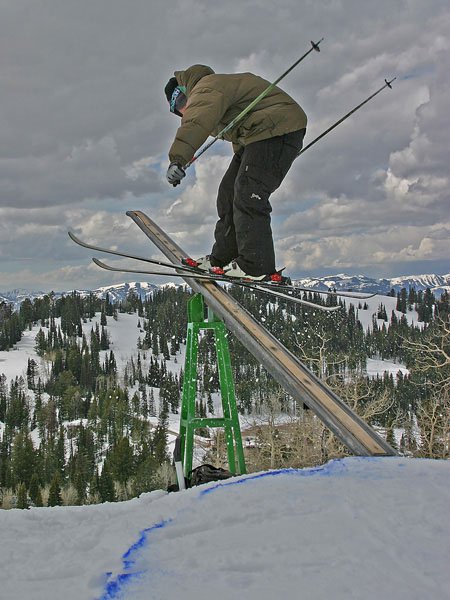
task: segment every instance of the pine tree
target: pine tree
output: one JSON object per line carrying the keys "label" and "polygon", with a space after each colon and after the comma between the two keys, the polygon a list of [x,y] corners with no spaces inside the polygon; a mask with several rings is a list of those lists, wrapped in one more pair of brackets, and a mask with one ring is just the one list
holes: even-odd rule
{"label": "pine tree", "polygon": [[157,416],[153,387],[150,391],[148,407],[148,412],[150,417],[155,417]]}
{"label": "pine tree", "polygon": [[397,294],[397,301],[396,310],[397,310],[406,314],[407,310],[407,293],[405,288],[402,288],[400,292],[398,293]]}
{"label": "pine tree", "polygon": [[99,487],[99,476],[97,468],[93,475],[89,484],[89,488],[88,503],[91,504],[98,503],[100,498]]}
{"label": "pine tree", "polygon": [[18,482],[24,483],[27,488],[30,484],[31,480],[36,464],[36,455],[31,438],[27,432],[21,431],[14,439],[12,454],[12,467],[14,479]]}
{"label": "pine tree", "polygon": [[150,365],[148,374],[147,378],[147,382],[150,387],[159,387],[161,382],[161,375],[157,360],[153,360],[153,355],[150,360]]}
{"label": "pine tree", "polygon": [[34,472],[30,482],[29,489],[29,495],[33,505],[38,507],[42,506],[42,498],[40,489],[39,478],[37,474]]}
{"label": "pine tree", "polygon": [[114,482],[109,469],[109,465],[107,461],[105,461],[102,470],[101,474],[99,478],[98,487],[99,494],[102,502],[115,502],[116,500],[114,486]]}
{"label": "pine tree", "polygon": [[75,479],[74,483],[77,491],[77,504],[81,505],[85,503],[86,497],[86,491],[87,485],[84,471],[82,465],[80,465],[80,461],[78,459],[77,463],[77,467],[75,475]]}
{"label": "pine tree", "polygon": [[134,464],[133,448],[130,446],[128,438],[123,437],[113,449],[109,457],[112,474],[115,480],[117,480],[124,487],[132,475]]}
{"label": "pine tree", "polygon": [[152,337],[152,342],[151,344],[152,352],[155,357],[159,355],[160,351],[160,347],[157,333],[158,332],[154,331]]}
{"label": "pine tree", "polygon": [[149,405],[147,395],[146,386],[144,383],[141,387],[140,409],[140,413],[144,419],[147,419],[149,415]]}
{"label": "pine tree", "polygon": [[48,507],[57,506],[61,506],[62,504],[61,488],[59,474],[55,474],[51,482],[50,487],[48,501]]}
{"label": "pine tree", "polygon": [[6,428],[3,435],[3,439],[0,443],[0,487],[10,487],[12,482],[11,464],[10,455],[10,445],[7,440],[7,435],[8,431]]}
{"label": "pine tree", "polygon": [[106,329],[102,326],[101,330],[100,341],[100,348],[101,350],[105,350],[109,349],[110,343],[109,345],[109,340],[108,335]]}
{"label": "pine tree", "polygon": [[28,509],[29,507],[28,500],[27,487],[24,482],[20,483],[17,489],[17,499],[16,508],[21,509]]}
{"label": "pine tree", "polygon": [[6,419],[7,401],[8,394],[6,382],[6,377],[4,374],[0,374],[0,421],[5,422]]}
{"label": "pine tree", "polygon": [[35,360],[30,358],[28,359],[27,370],[27,382],[28,388],[34,390],[35,388],[35,379],[37,371],[37,364]]}
{"label": "pine tree", "polygon": [[161,464],[167,460],[167,439],[168,434],[167,430],[168,426],[168,407],[166,402],[161,401],[157,427],[156,426],[153,438],[154,454],[157,464]]}

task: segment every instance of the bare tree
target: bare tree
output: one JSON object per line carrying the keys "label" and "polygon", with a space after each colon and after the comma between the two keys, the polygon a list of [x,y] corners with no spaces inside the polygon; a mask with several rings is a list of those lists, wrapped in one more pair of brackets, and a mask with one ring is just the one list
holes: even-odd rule
{"label": "bare tree", "polygon": [[300,338],[299,335],[295,335],[295,344],[299,354],[299,358],[314,372],[322,379],[326,380],[329,367],[333,366],[335,367],[345,363],[345,358],[331,361],[329,357],[330,353],[328,347],[332,337],[324,332],[317,331],[310,325],[308,328],[308,336],[311,336],[316,341],[312,356],[310,351],[305,350]]}
{"label": "bare tree", "polygon": [[420,405],[417,414],[417,419],[420,430],[421,442],[418,451],[419,456],[430,458],[444,459],[448,459],[450,455],[450,403],[448,395],[444,399],[440,393],[433,392],[430,398]]}
{"label": "bare tree", "polygon": [[430,327],[428,336],[424,341],[416,342],[404,339],[405,347],[409,349],[414,355],[414,364],[412,369],[425,376],[425,381],[426,385],[437,390],[440,395],[444,398],[448,398],[450,390],[450,321],[439,318],[434,322],[434,326]]}
{"label": "bare tree", "polygon": [[421,442],[418,449],[418,455],[430,458],[448,458],[450,454],[450,327],[448,319],[438,318],[430,328],[425,340],[418,342],[404,340],[405,347],[410,351],[414,359],[410,368],[412,380],[418,386],[423,386],[425,393],[425,397],[421,402],[417,410],[417,420],[420,430]]}

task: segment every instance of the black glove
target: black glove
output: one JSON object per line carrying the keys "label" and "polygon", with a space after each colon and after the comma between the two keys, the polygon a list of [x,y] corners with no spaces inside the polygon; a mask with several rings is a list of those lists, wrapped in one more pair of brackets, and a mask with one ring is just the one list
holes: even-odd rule
{"label": "black glove", "polygon": [[178,185],[185,176],[186,174],[183,168],[177,163],[171,163],[167,171],[166,176],[168,182],[174,186],[174,187]]}

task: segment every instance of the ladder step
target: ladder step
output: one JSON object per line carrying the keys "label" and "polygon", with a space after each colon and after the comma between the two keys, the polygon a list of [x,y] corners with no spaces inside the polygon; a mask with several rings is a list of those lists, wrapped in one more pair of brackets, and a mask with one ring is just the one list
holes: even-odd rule
{"label": "ladder step", "polygon": [[207,427],[219,427],[232,426],[234,421],[230,418],[194,418],[190,419],[181,419],[181,426],[189,426],[194,428]]}

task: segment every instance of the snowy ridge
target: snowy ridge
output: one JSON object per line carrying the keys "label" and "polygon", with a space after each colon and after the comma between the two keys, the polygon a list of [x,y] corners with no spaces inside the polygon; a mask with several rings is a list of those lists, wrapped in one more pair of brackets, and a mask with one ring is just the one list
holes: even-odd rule
{"label": "snowy ridge", "polygon": [[[153,294],[154,291],[167,286],[160,286],[152,284],[148,282],[130,282],[128,283],[122,283],[101,287],[94,290],[82,290],[82,289],[53,292],[55,300],[65,295],[69,295],[75,292],[83,297],[89,296],[91,293],[104,300],[108,294],[111,303],[118,303],[125,300],[128,294],[132,292],[139,297],[143,301]],[[19,308],[21,303],[26,299],[30,299],[32,301],[37,298],[40,298],[49,293],[40,291],[29,291],[21,289],[4,292],[0,292],[0,300],[13,305],[15,310]]]}
{"label": "snowy ridge", "polygon": [[0,302],[4,302],[15,305],[14,307],[20,306],[21,303],[26,299],[35,300],[33,299],[38,298],[44,296],[46,292],[39,291],[31,292],[27,290],[23,289],[16,289],[4,292],[0,292]]}
{"label": "snowy ridge", "polygon": [[97,288],[92,293],[102,299],[106,298],[107,293],[109,295],[109,299],[112,303],[116,303],[125,300],[129,293],[133,293],[143,301],[153,294],[154,291],[161,287],[147,282],[130,282],[128,283],[122,283],[114,285]]}
{"label": "snowy ridge", "polygon": [[396,293],[403,288],[408,289],[413,288],[417,291],[423,291],[429,288],[435,295],[439,296],[446,292],[450,294],[450,274],[443,275],[431,274],[404,276],[393,278],[383,278],[379,279],[373,278],[363,275],[349,275],[346,273],[315,278],[304,278],[295,280],[294,284],[310,288],[319,291],[334,288],[339,291],[345,291],[350,290],[354,291],[376,293],[382,295],[388,295],[393,288]]}
{"label": "snowy ridge", "polygon": [[[428,288],[438,297],[445,292],[450,293],[450,274],[444,275],[431,274],[404,276],[388,279],[377,279],[362,275],[339,274],[315,278],[309,277],[295,280],[293,284],[310,288],[317,291],[323,291],[333,288],[339,291],[344,291],[348,290],[388,295],[393,288],[397,292],[404,288],[414,288],[418,291],[422,291]],[[147,282],[130,282],[101,287],[94,290],[72,290],[54,293],[55,299],[75,291],[83,296],[92,293],[103,299],[108,295],[111,302],[115,303],[123,301],[131,291],[143,300],[149,297],[156,290],[172,285],[184,285],[179,282],[171,284],[158,285]],[[0,300],[12,304],[16,310],[24,300],[28,298],[32,300],[43,296],[49,292],[33,291],[18,289],[0,293]]]}
{"label": "snowy ridge", "polygon": [[394,287],[397,286],[408,288],[414,288],[417,290],[424,288],[422,287],[428,288],[432,291],[441,288],[446,288],[448,292],[450,285],[450,274],[445,275],[425,274],[423,275],[410,276],[401,278],[395,278],[391,279],[391,282]]}

